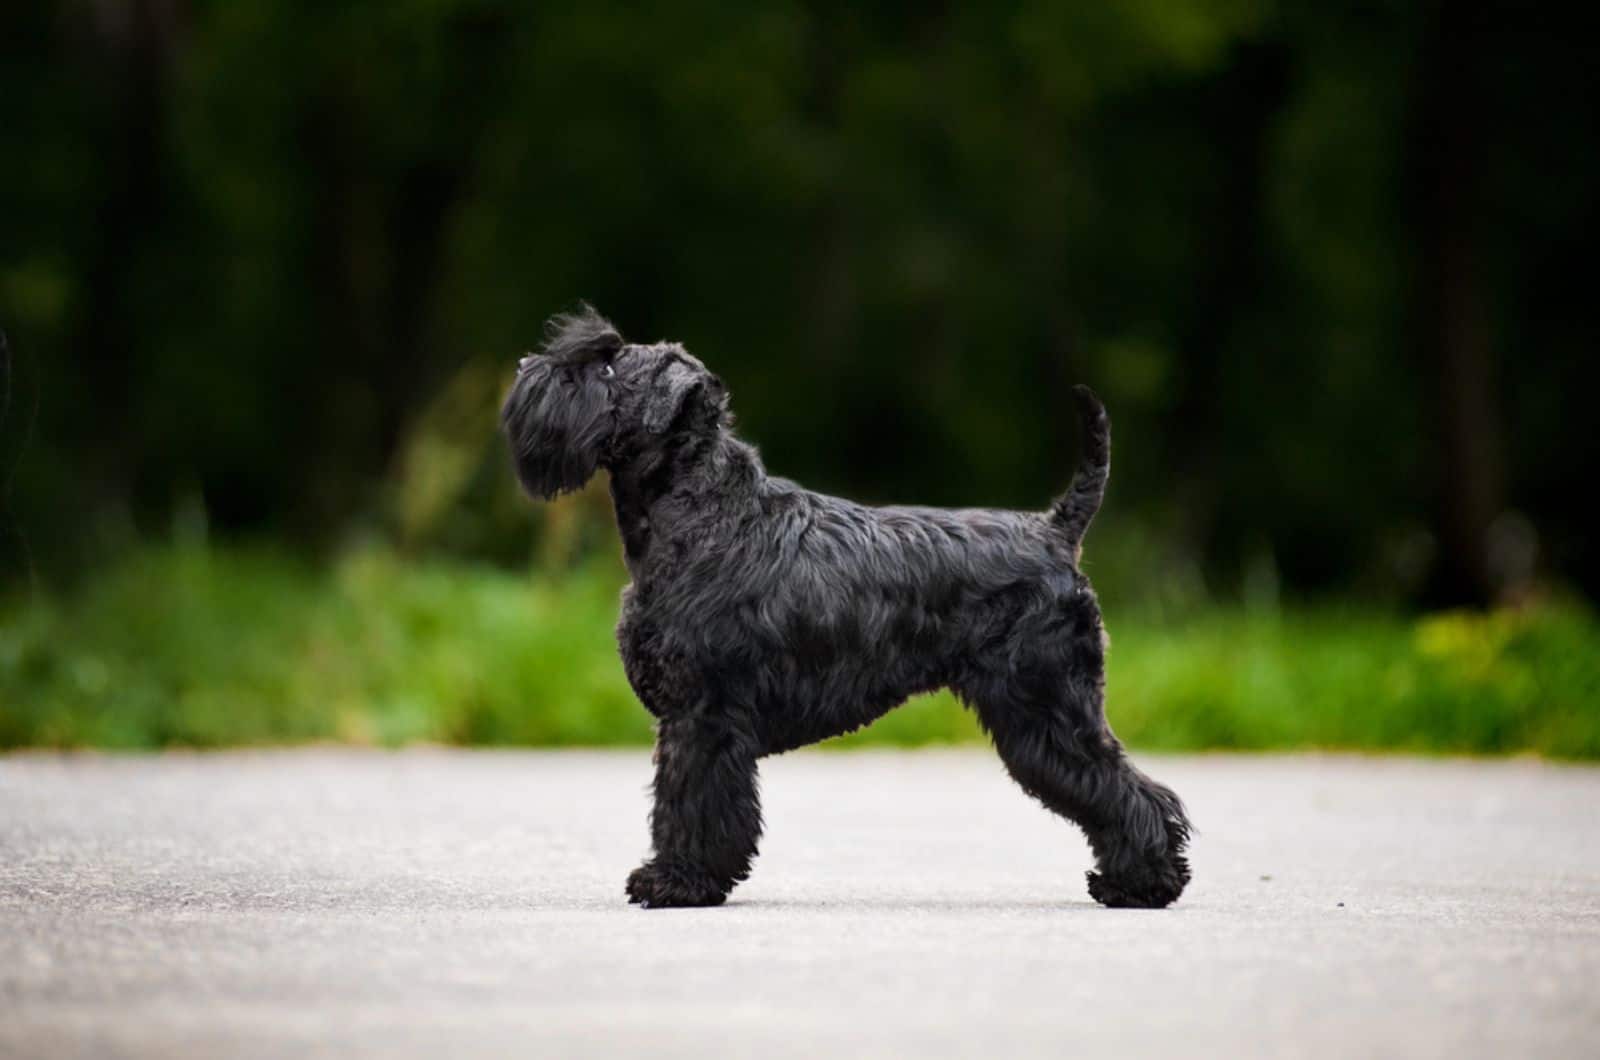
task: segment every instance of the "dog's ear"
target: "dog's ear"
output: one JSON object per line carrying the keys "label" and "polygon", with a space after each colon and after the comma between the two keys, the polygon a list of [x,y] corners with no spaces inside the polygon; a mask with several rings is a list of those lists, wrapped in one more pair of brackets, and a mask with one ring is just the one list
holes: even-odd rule
{"label": "dog's ear", "polygon": [[660,383],[662,390],[648,405],[643,418],[645,428],[652,433],[661,433],[667,430],[684,415],[703,415],[711,424],[720,421],[727,408],[727,389],[717,376],[694,364],[678,361],[668,367]]}

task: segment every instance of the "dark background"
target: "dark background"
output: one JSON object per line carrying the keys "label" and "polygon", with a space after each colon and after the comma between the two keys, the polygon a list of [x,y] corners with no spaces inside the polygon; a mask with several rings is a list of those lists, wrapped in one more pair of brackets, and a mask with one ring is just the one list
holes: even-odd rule
{"label": "dark background", "polygon": [[634,339],[681,339],[730,382],[741,424],[774,471],[867,500],[1038,507],[1064,486],[1074,455],[1068,385],[1087,380],[1112,407],[1117,457],[1109,516],[1139,568],[1225,600],[1262,571],[1287,593],[1433,605],[1519,600],[1545,590],[1600,592],[1588,511],[1596,461],[1593,257],[1597,97],[1584,28],[1550,5],[1204,2],[936,5],[672,4],[651,9],[455,0],[354,3],[101,1],[6,4],[0,20],[0,318],[12,341],[6,372],[4,577],[63,583],[198,521],[214,538],[272,539],[314,556],[361,532],[422,552],[525,563],[529,522],[493,435],[495,403],[511,367],[551,313],[588,298]]}

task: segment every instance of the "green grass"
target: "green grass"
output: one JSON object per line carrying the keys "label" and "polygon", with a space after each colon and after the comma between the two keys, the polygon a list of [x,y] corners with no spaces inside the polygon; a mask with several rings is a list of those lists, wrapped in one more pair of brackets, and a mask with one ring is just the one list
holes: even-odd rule
{"label": "green grass", "polygon": [[[462,564],[407,561],[379,547],[356,550],[329,568],[311,567],[277,553],[245,549],[145,549],[67,596],[13,598],[0,607],[0,746],[141,748],[333,741],[386,745],[423,741],[471,744],[572,745],[638,744],[650,740],[650,719],[626,687],[612,639],[621,575],[608,563],[554,578]],[[1136,748],[1348,748],[1483,753],[1527,751],[1567,758],[1600,758],[1600,622],[1574,604],[1484,615],[1449,613],[1416,619],[1367,610],[1325,608],[1284,613],[1213,608],[1177,623],[1118,614],[1113,604],[1108,711],[1119,734]],[[982,739],[970,716],[945,695],[920,699],[836,745],[912,745]]]}

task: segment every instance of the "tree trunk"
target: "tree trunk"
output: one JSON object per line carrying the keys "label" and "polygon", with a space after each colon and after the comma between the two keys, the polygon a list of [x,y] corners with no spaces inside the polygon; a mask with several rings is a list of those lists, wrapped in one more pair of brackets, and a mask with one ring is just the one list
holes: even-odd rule
{"label": "tree trunk", "polygon": [[1488,607],[1497,592],[1489,561],[1489,528],[1503,506],[1503,453],[1494,389],[1494,365],[1481,277],[1477,178],[1483,146],[1478,136],[1480,75],[1478,66],[1485,41],[1483,8],[1476,2],[1440,2],[1431,9],[1423,35],[1417,117],[1420,276],[1417,290],[1419,337],[1433,391],[1436,432],[1436,491],[1434,516],[1438,553],[1426,593],[1429,605]]}
{"label": "tree trunk", "polygon": [[102,2],[90,7],[90,62],[96,66],[105,107],[94,143],[104,189],[95,207],[95,238],[89,249],[82,279],[82,305],[70,344],[79,364],[90,366],[84,398],[97,423],[91,477],[99,509],[130,513],[140,473],[129,398],[138,364],[135,318],[128,289],[139,263],[139,250],[161,222],[166,79],[177,43],[180,13],[174,0],[133,0],[125,4]]}

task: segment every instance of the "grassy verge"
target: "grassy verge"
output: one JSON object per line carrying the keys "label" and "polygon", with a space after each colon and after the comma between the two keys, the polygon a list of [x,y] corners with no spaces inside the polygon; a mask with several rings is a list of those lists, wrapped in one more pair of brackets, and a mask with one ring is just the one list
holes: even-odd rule
{"label": "grassy verge", "polygon": [[[142,552],[67,597],[10,601],[0,608],[0,746],[143,748],[332,740],[388,746],[421,740],[468,744],[579,745],[637,744],[650,740],[649,719],[626,686],[611,638],[621,576],[607,565],[552,579],[465,565],[407,562],[379,548],[354,551],[330,569],[312,568],[273,552],[238,549],[153,549]],[[1155,749],[1327,747],[1488,753],[1526,751],[1571,758],[1600,758],[1600,622],[1571,605],[1488,615],[1445,614],[1412,619],[1372,611],[1321,609],[1278,614],[1213,608],[1167,624],[1118,615],[1113,605],[1109,703],[1113,724],[1130,745]],[[912,703],[838,745],[909,745],[982,739],[970,717],[945,695]]]}

